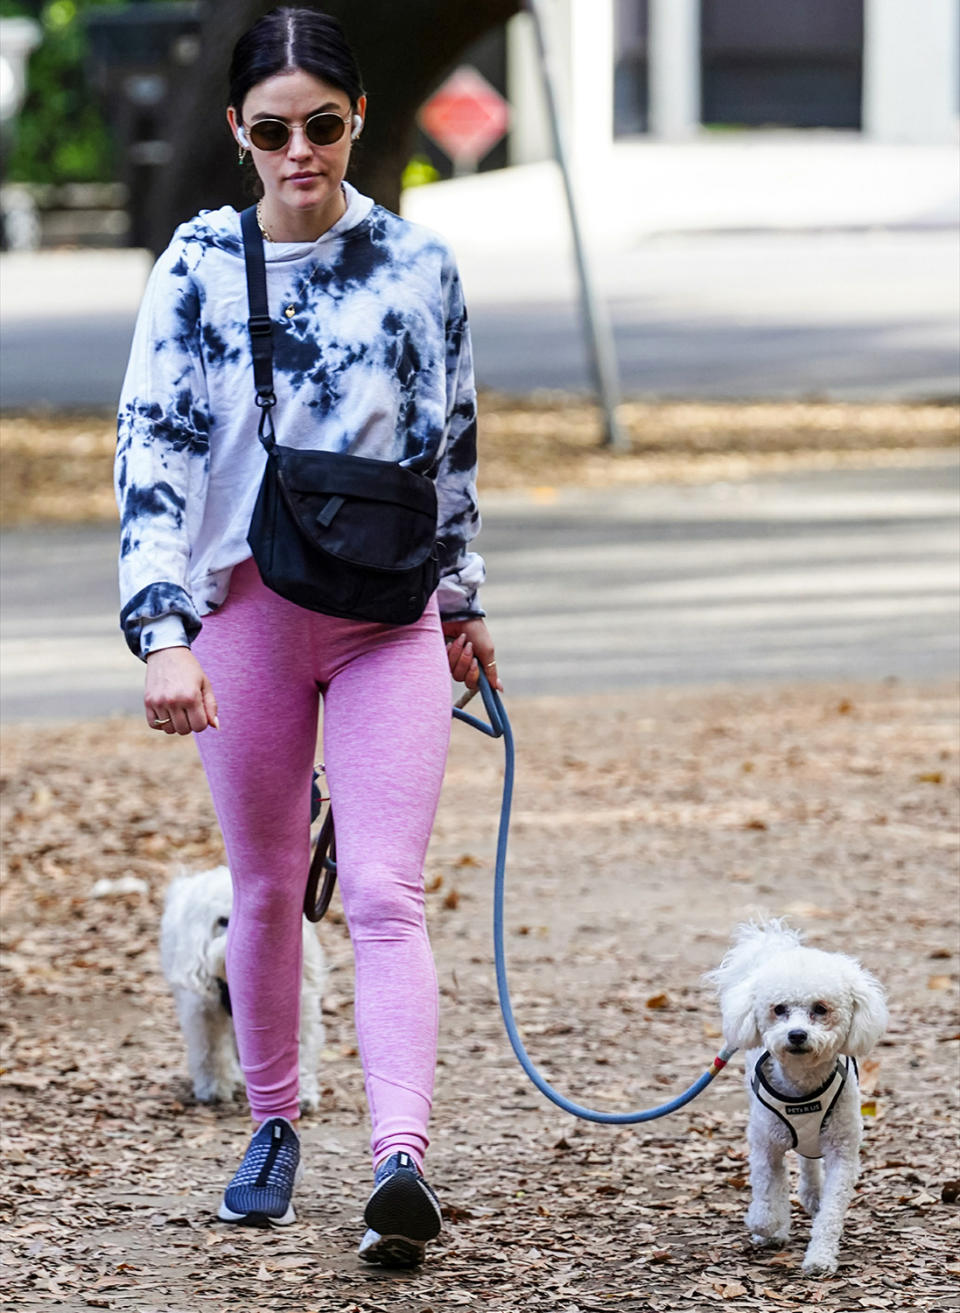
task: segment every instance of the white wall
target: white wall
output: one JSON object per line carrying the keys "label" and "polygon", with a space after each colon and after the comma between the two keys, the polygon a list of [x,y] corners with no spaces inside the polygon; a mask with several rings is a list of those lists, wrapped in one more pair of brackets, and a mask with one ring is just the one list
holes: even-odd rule
{"label": "white wall", "polygon": [[[563,136],[573,170],[579,175],[602,171],[608,162],[613,140],[614,11],[613,0],[538,0],[555,87]],[[510,163],[529,163],[551,158],[553,153],[531,18],[522,13],[508,24],[508,93],[514,112],[510,151]]]}
{"label": "white wall", "polygon": [[700,0],[649,0],[649,113],[651,134],[666,140],[681,140],[698,132],[701,118],[700,61]]}
{"label": "white wall", "polygon": [[[960,0],[865,0],[863,126],[866,137],[888,143],[937,145],[957,139],[960,92]],[[571,161],[579,172],[609,162],[604,149],[612,140],[615,5],[612,0],[538,0],[549,48],[553,53],[558,95]],[[699,0],[650,0],[650,101],[651,135],[662,140],[678,140],[695,135],[700,121]],[[508,93],[514,113],[510,147],[510,163],[529,163],[551,158],[552,152],[530,17],[522,13],[508,24]]]}
{"label": "white wall", "polygon": [[935,144],[956,139],[960,70],[960,0],[869,0],[865,0],[865,24],[863,128],[866,135],[881,142],[909,144]]}

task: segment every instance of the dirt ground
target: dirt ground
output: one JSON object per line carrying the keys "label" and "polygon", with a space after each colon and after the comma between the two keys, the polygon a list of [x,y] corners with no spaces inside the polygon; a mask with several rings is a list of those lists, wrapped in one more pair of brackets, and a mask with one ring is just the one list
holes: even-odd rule
{"label": "dirt ground", "polygon": [[[422,1271],[395,1275],[364,1267],[354,1256],[368,1184],[367,1127],[352,1022],[352,960],[338,902],[319,930],[328,961],[322,1111],[304,1123],[307,1177],[298,1194],[299,1225],[284,1234],[229,1229],[213,1213],[248,1135],[243,1106],[200,1106],[192,1099],[171,1000],[158,968],[157,931],[164,887],[177,863],[199,869],[222,858],[218,836],[193,745],[151,734],[137,721],[7,729],[3,761],[5,987],[3,1072],[4,1288],[8,1307],[179,1313],[243,1309],[333,1313],[444,1313],[483,1306],[499,1313],[737,1309],[960,1310],[957,1255],[957,690],[888,684],[789,686],[507,702],[518,740],[518,788],[508,876],[508,951],[515,1010],[531,1054],[563,1092],[598,1107],[646,1107],[687,1086],[709,1063],[719,1044],[717,1008],[699,976],[721,958],[733,924],[759,911],[785,916],[819,946],[857,954],[889,988],[890,1032],[863,1069],[866,1128],[862,1180],[848,1218],[838,1276],[811,1283],[798,1273],[808,1224],[795,1203],[795,1236],[782,1254],[751,1253],[745,1245],[745,1107],[738,1059],[687,1111],[632,1129],[579,1123],[544,1100],[526,1080],[509,1050],[497,1008],[491,948],[491,885],[502,746],[459,724],[425,880],[443,1004],[440,1057],[429,1171],[445,1205],[446,1227]],[[97,881],[142,880],[142,892],[93,894]]]}

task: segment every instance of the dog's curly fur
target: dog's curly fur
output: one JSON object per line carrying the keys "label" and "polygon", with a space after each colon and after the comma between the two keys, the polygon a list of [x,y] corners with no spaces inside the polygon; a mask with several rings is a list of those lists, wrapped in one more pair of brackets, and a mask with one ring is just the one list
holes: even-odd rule
{"label": "dog's curly fur", "polygon": [[[829,1078],[838,1056],[864,1057],[880,1039],[888,1023],[884,992],[877,980],[851,956],[805,947],[799,933],[776,920],[739,926],[733,946],[707,979],[715,986],[721,1005],[725,1042],[744,1050],[750,1106],[748,1133],[752,1198],[745,1220],[753,1245],[781,1247],[790,1235],[789,1185],[784,1155],[793,1143],[787,1127],[752,1092],[751,1077],[763,1049],[771,1054],[768,1073],[774,1087],[800,1102]],[[813,1222],[802,1270],[811,1277],[836,1272],[843,1222],[858,1178],[861,1135],[860,1091],[852,1063],[848,1078],[821,1138],[822,1161],[800,1157],[800,1201]]]}
{"label": "dog's curly fur", "polygon": [[[223,866],[211,870],[177,876],[169,886],[161,924],[160,945],[162,969],[173,993],[187,1049],[187,1061],[196,1099],[204,1103],[231,1099],[245,1087],[237,1055],[232,1019],[223,1004],[221,983],[226,981],[225,959],[227,931],[232,905],[232,889],[229,869]],[[303,922],[303,970],[301,1000],[299,1061],[299,1092],[301,1112],[316,1111],[320,1102],[317,1068],[324,1043],[321,1000],[325,971],[323,953],[312,924]]]}

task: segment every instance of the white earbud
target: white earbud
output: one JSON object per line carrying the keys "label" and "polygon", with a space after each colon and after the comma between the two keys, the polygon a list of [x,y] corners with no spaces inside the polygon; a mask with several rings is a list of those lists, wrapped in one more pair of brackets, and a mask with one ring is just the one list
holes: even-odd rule
{"label": "white earbud", "polygon": [[358,114],[354,114],[352,121],[352,126],[351,139],[352,141],[357,139],[361,133],[363,126],[363,118]]}
{"label": "white earbud", "polygon": [[237,129],[237,138],[239,143],[242,148],[247,149],[251,148],[249,139],[243,126],[238,124]]}

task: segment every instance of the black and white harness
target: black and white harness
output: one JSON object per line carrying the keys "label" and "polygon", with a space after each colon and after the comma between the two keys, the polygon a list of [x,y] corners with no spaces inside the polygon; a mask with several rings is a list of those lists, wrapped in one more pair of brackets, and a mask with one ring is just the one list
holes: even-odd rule
{"label": "black and white harness", "polygon": [[819,1159],[821,1134],[828,1124],[836,1104],[845,1086],[852,1062],[854,1076],[859,1077],[855,1059],[845,1055],[840,1056],[828,1080],[818,1088],[799,1099],[795,1096],[786,1096],[771,1085],[764,1070],[771,1056],[766,1050],[757,1060],[751,1082],[753,1093],[764,1106],[771,1110],[788,1129],[792,1138],[792,1146],[802,1157]]}

